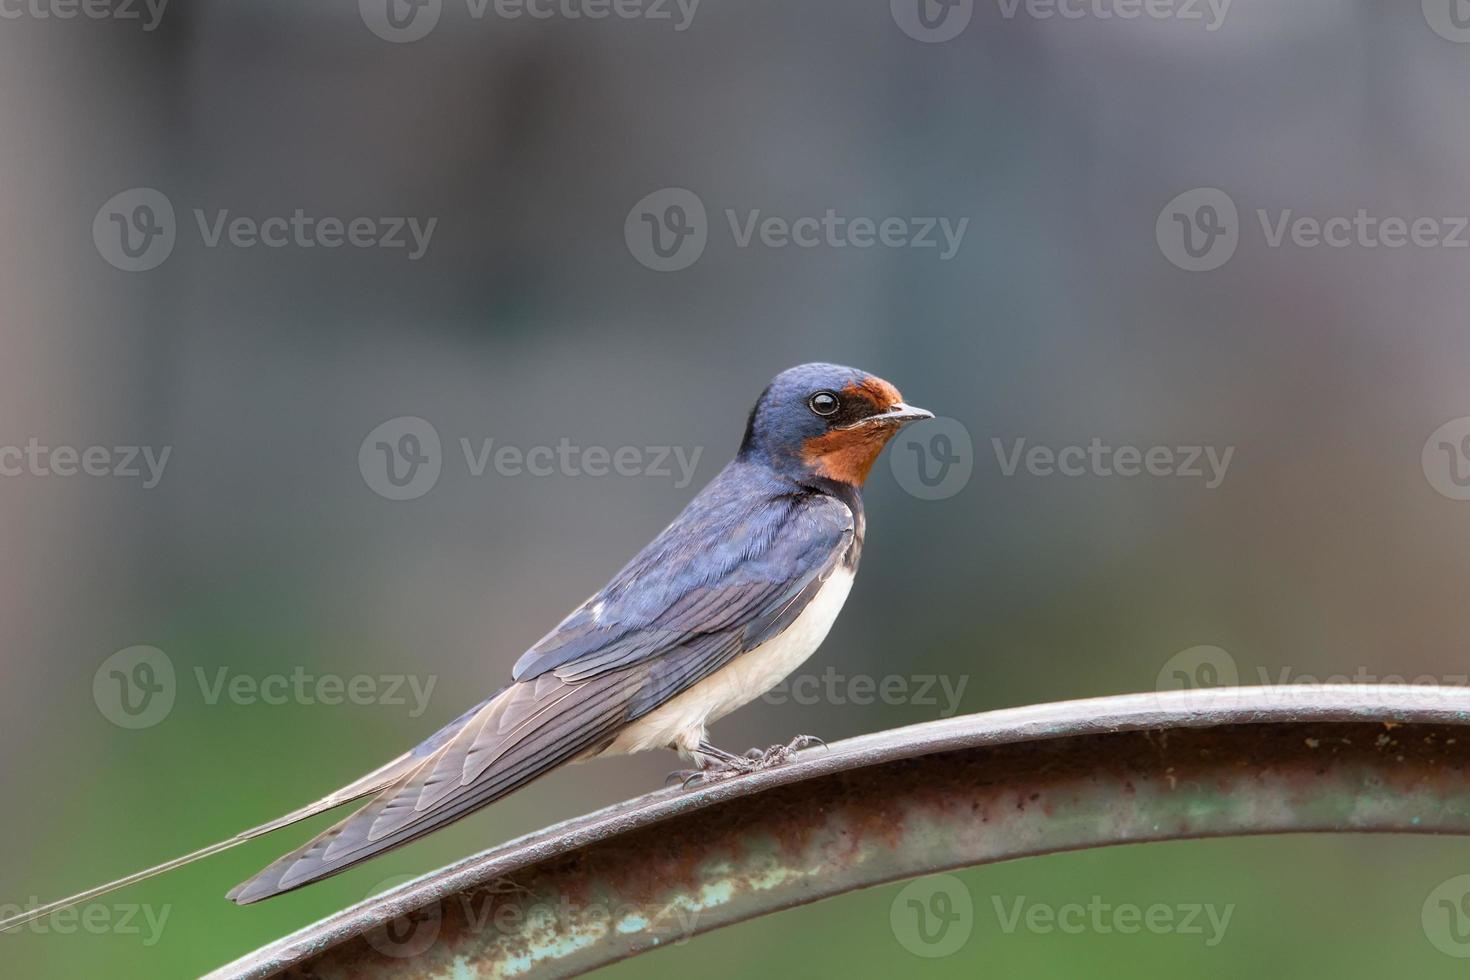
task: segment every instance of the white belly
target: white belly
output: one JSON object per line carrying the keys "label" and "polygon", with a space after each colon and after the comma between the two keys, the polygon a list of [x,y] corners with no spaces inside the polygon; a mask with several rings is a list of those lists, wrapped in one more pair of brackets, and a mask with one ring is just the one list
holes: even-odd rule
{"label": "white belly", "polygon": [[687,756],[705,735],[705,726],[771,690],[815,651],[828,633],[851,588],[854,572],[839,566],[805,608],[785,630],[758,647],[739,655],[729,664],[627,727],[601,755],[614,755],[675,746]]}

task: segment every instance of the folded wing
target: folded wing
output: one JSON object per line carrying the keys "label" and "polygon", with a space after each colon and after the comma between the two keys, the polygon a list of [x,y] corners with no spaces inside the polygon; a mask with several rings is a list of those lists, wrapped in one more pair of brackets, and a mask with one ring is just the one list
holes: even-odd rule
{"label": "folded wing", "polygon": [[719,480],[607,585],[522,656],[514,668],[514,682],[412,752],[327,799],[382,789],[366,806],[232,890],[228,897],[241,904],[261,900],[341,871],[438,828],[517,789],[556,766],[607,747],[623,726],[652,710],[789,625],[853,543],[854,517],[845,505],[825,495],[798,493],[767,495],[724,491]]}

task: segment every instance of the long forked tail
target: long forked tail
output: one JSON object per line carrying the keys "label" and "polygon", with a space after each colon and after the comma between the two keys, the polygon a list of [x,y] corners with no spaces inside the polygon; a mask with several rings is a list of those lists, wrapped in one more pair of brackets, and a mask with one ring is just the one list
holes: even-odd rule
{"label": "long forked tail", "polygon": [[240,905],[250,904],[336,874],[433,831],[520,788],[554,768],[604,748],[626,720],[633,695],[641,688],[646,670],[637,667],[632,671],[612,671],[574,684],[549,673],[510,685],[429,755],[419,760],[359,810],[231,890],[226,897]]}
{"label": "long forked tail", "polygon": [[344,796],[342,791],[295,812],[243,832],[233,837],[155,866],[45,905],[39,906],[7,919],[0,920],[0,932],[7,931],[48,915],[92,900],[115,891],[230,849],[252,839],[310,817],[373,791],[377,787],[365,787],[353,796]]}
{"label": "long forked tail", "polygon": [[64,910],[230,849],[251,840],[350,802],[380,791],[414,768],[452,736],[486,704],[493,700],[493,695],[451,722],[416,748],[333,793],[307,806],[240,833],[232,837],[155,866],[59,900],[30,909],[0,921],[0,934],[57,912]]}

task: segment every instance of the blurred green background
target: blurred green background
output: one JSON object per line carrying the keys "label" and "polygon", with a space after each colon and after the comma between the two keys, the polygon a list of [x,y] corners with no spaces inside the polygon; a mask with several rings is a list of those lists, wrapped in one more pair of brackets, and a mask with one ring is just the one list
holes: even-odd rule
{"label": "blurred green background", "polygon": [[[1470,414],[1467,252],[1451,247],[1270,247],[1255,213],[1447,219],[1468,214],[1470,52],[1414,2],[1237,0],[1216,30],[1185,18],[1040,18],[979,2],[962,34],[938,44],[905,33],[903,0],[704,0],[691,20],[475,17],[451,0],[428,35],[404,44],[371,31],[371,1],[173,0],[158,23],[5,14],[0,29],[0,446],[171,446],[163,480],[21,474],[0,478],[0,800],[0,903],[42,902],[207,844],[308,802],[390,758],[500,685],[517,656],[656,533],[736,449],[746,411],[771,374],[806,359],[850,362],[889,378],[913,401],[957,421],[973,443],[972,478],[943,500],[919,499],[885,460],[870,480],[865,563],[845,613],[804,672],[963,681],[960,712],[1154,688],[1174,654],[1203,644],[1226,650],[1242,681],[1334,673],[1464,680],[1470,504],[1446,496],[1420,456],[1438,426]],[[1419,915],[1429,892],[1470,867],[1460,840],[1323,838],[1190,843],[1058,856],[960,873],[977,911],[969,943],[943,960],[912,956],[888,926],[898,884],[747,924],[616,967],[610,976],[1085,974],[1089,976],[1463,976],[1465,965],[1432,944]],[[330,822],[327,816],[102,901],[94,929],[38,927],[0,938],[7,976],[195,976],[409,875],[658,785],[677,760],[656,754],[562,771],[426,840],[316,886],[243,910],[223,901],[226,889]],[[193,213],[437,218],[429,249],[207,247]],[[912,248],[740,247],[724,213],[970,219],[959,254]],[[1114,445],[1235,447],[1226,480],[1005,474],[992,440],[1058,448],[1099,439]],[[1235,905],[1223,942],[1181,935],[1004,932],[990,900],[1086,904],[1095,894],[1112,903]],[[691,487],[667,476],[472,475],[458,443],[702,449]],[[742,748],[809,731],[830,739],[936,718],[944,705],[823,698],[811,705],[757,702],[716,726],[719,743]],[[1161,249],[1155,225],[1171,199],[1200,186],[1223,189],[1240,209],[1237,253],[1212,272],[1183,272]],[[149,272],[117,269],[91,235],[103,203],[132,188],[156,188],[177,212],[174,251]],[[634,204],[663,188],[689,188],[708,210],[705,253],[677,273],[646,268],[624,234]],[[433,687],[426,705],[206,697],[220,670],[228,677],[406,675]],[[442,440],[440,479],[416,500],[387,500],[358,463],[366,435],[406,415],[429,420]],[[93,683],[107,657],[140,644],[163,651],[177,680],[173,708],[146,728],[116,725]]]}

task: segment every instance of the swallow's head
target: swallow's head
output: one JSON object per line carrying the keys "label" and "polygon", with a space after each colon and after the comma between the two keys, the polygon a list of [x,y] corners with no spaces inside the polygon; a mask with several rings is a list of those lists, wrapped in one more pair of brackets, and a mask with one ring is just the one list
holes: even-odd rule
{"label": "swallow's head", "polygon": [[889,382],[860,370],[826,363],[810,363],[786,370],[771,382],[752,409],[740,456],[760,460],[797,479],[821,478],[860,487],[886,443],[907,423],[935,417],[931,412],[906,404],[898,390]]}

